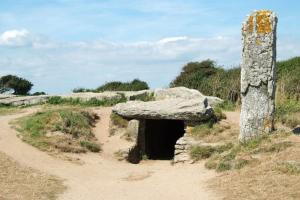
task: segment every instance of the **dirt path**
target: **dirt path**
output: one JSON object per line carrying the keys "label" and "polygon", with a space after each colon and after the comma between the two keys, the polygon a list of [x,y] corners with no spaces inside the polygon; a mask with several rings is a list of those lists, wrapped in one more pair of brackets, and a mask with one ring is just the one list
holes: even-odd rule
{"label": "dirt path", "polygon": [[127,143],[119,139],[119,136],[110,137],[108,132],[110,108],[104,108],[95,111],[100,115],[101,119],[95,129],[96,136],[103,144],[103,152],[100,154],[85,154],[79,155],[80,159],[84,161],[84,165],[78,165],[50,156],[23,142],[16,136],[16,131],[10,128],[9,122],[12,120],[36,111],[36,109],[28,109],[25,113],[6,116],[0,116],[0,150],[10,156],[21,164],[27,166],[55,175],[64,179],[68,189],[59,199],[64,200],[142,200],[152,200],[157,199],[162,200],[166,199],[179,200],[186,199],[184,200],[203,199],[207,200],[214,199],[218,199],[218,197],[206,188],[206,181],[215,176],[214,172],[206,170],[202,164],[196,164],[192,165],[188,164],[171,166],[169,161],[148,161],[137,165],[116,161],[113,157],[113,153],[121,147],[126,147]]}

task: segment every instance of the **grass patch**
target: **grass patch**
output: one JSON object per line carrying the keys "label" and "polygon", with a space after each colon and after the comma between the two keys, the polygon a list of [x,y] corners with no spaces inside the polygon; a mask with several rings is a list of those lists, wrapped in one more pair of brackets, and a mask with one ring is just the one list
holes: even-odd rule
{"label": "grass patch", "polygon": [[276,118],[277,122],[279,122],[291,128],[295,128],[296,126],[300,125],[300,102],[295,100],[284,100],[286,101],[281,101],[277,103],[276,108]]}
{"label": "grass patch", "polygon": [[95,152],[100,151],[100,146],[95,143],[96,139],[92,132],[92,128],[98,117],[94,114],[90,112],[84,110],[72,108],[64,108],[62,109],[57,109],[42,111],[30,116],[24,117],[16,121],[17,129],[20,133],[20,137],[26,142],[44,151],[49,151],[58,150],[62,152],[67,152],[82,153],[88,150]]}
{"label": "grass patch", "polygon": [[47,101],[48,104],[57,105],[76,105],[88,107],[99,106],[113,106],[119,103],[122,103],[127,101],[127,100],[124,94],[120,93],[121,97],[115,98],[108,98],[100,100],[96,98],[92,98],[89,100],[82,100],[78,98],[64,98],[57,96],[50,97]]}
{"label": "grass patch", "polygon": [[216,192],[221,193],[224,200],[232,200],[247,199],[251,200],[262,199],[270,199],[279,200],[283,199],[292,200],[300,199],[300,181],[300,158],[299,160],[300,148],[299,137],[294,135],[282,133],[278,133],[244,144],[237,144],[230,150],[221,154],[215,154],[208,159],[205,166],[210,169],[214,169],[217,171],[224,171],[221,175],[213,179],[210,185],[211,189],[216,190]]}
{"label": "grass patch", "polygon": [[80,141],[80,144],[81,146],[86,148],[92,152],[100,152],[101,150],[101,148],[99,144],[93,142],[87,141],[83,140],[85,141]]}
{"label": "grass patch", "polygon": [[192,137],[197,140],[201,140],[205,142],[228,142],[233,141],[237,139],[238,134],[237,130],[232,129],[230,125],[228,123],[222,122],[212,123],[208,123],[197,125],[194,127],[189,128],[187,132]]}
{"label": "grass patch", "polygon": [[235,111],[237,108],[237,103],[231,101],[225,100],[225,101],[221,103],[216,105],[214,108],[215,109],[220,109],[226,111]]}
{"label": "grass patch", "polygon": [[14,114],[20,111],[20,108],[13,106],[11,106],[0,104],[0,116]]}
{"label": "grass patch", "polygon": [[190,155],[192,159],[196,161],[198,160],[205,159],[210,157],[215,153],[221,153],[233,147],[231,143],[227,143],[229,144],[214,146],[192,146],[190,150]]}
{"label": "grass patch", "polygon": [[244,167],[249,164],[253,163],[258,160],[255,157],[258,155],[265,154],[278,153],[284,151],[289,148],[293,146],[292,141],[282,141],[284,137],[288,137],[288,135],[284,133],[278,133],[278,135],[268,135],[252,139],[242,143],[236,143],[234,146],[232,143],[228,143],[227,145],[216,148],[210,147],[206,149],[200,148],[196,148],[191,150],[191,157],[196,160],[207,158],[209,158],[205,165],[209,169],[214,169],[219,172],[222,171],[234,169],[240,169]]}
{"label": "grass patch", "polygon": [[152,92],[150,93],[145,93],[138,95],[137,95],[130,97],[130,100],[135,100],[147,102],[149,101],[153,101],[155,100],[154,93]]}
{"label": "grass patch", "polygon": [[121,116],[114,113],[112,113],[110,118],[111,118],[112,125],[117,126],[119,128],[127,128],[128,124],[128,120],[125,119],[121,117]]}

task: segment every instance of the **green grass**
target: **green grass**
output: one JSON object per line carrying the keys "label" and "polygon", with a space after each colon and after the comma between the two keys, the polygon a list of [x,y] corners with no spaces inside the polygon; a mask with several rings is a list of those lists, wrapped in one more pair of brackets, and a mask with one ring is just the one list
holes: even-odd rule
{"label": "green grass", "polygon": [[237,108],[237,103],[235,103],[231,101],[225,100],[225,101],[221,103],[216,105],[214,108],[214,109],[218,109],[226,111],[235,111]]}
{"label": "green grass", "polygon": [[94,135],[92,132],[92,128],[97,118],[94,114],[80,109],[70,108],[65,108],[63,109],[58,109],[42,111],[30,116],[24,117],[16,121],[17,129],[20,133],[21,138],[26,142],[44,151],[50,151],[54,149],[58,149],[64,152],[84,152],[88,150],[95,152],[100,151],[100,146],[93,142],[96,140]]}
{"label": "green grass", "polygon": [[8,115],[13,114],[20,111],[20,109],[16,107],[10,106],[1,106],[0,104],[0,116],[4,115]]}
{"label": "green grass", "polygon": [[120,92],[121,97],[119,98],[114,98],[99,100],[95,98],[91,98],[90,100],[85,101],[81,100],[78,98],[63,98],[58,96],[50,97],[47,102],[48,104],[57,105],[76,105],[88,107],[99,106],[113,106],[119,103],[126,102],[127,100],[123,93],[122,95]]}
{"label": "green grass", "polygon": [[153,101],[155,100],[154,93],[152,92],[150,93],[145,93],[131,97],[130,100],[137,100],[146,102],[149,101]]}
{"label": "green grass", "polygon": [[111,118],[112,125],[117,126],[119,128],[126,128],[128,125],[128,120],[125,119],[118,115],[114,113],[112,113],[110,118]]}
{"label": "green grass", "polygon": [[221,153],[228,150],[228,149],[232,148],[232,144],[231,143],[227,143],[229,144],[214,146],[192,146],[190,150],[190,155],[192,159],[197,161],[198,160],[205,159],[210,157],[215,153]]}
{"label": "green grass", "polygon": [[208,137],[212,136],[216,136],[216,137],[226,130],[231,128],[230,127],[230,126],[221,125],[220,123],[213,123],[210,121],[211,122],[204,123],[196,126],[192,128],[189,134],[195,139],[200,140],[204,140]]}
{"label": "green grass", "polygon": [[191,157],[196,160],[207,158],[209,158],[205,164],[205,167],[209,169],[214,169],[219,172],[234,169],[240,169],[251,163],[254,163],[256,160],[254,155],[261,154],[273,153],[278,153],[292,146],[292,142],[288,141],[284,141],[283,138],[287,137],[290,134],[282,133],[279,133],[271,135],[267,135],[260,137],[254,138],[242,143],[240,142],[234,145],[233,144],[226,146],[219,150],[215,150],[211,147],[207,149],[199,148],[192,149],[191,153]]}
{"label": "green grass", "polygon": [[277,122],[279,122],[291,128],[295,128],[298,125],[300,125],[300,102],[295,100],[283,100],[285,101],[281,101],[277,102],[276,109],[276,118]]}
{"label": "green grass", "polygon": [[101,150],[101,146],[99,144],[92,142],[84,140],[85,141],[80,141],[80,144],[81,146],[86,148],[92,152],[100,152]]}

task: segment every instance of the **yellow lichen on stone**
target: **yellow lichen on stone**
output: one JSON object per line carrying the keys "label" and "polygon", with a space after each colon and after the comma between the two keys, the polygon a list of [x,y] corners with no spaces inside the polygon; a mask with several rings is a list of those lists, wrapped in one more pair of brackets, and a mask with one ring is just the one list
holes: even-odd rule
{"label": "yellow lichen on stone", "polygon": [[257,39],[256,38],[256,43],[257,45],[261,45],[261,40]]}
{"label": "yellow lichen on stone", "polygon": [[263,11],[257,11],[256,14],[256,29],[257,33],[264,34],[270,33],[272,31],[272,27],[270,19],[271,13],[271,11],[261,10]]}
{"label": "yellow lichen on stone", "polygon": [[246,29],[243,31],[246,31],[250,33],[253,32],[254,26],[254,20],[253,22],[254,19],[252,15],[250,16],[249,17],[246,24],[244,28]]}

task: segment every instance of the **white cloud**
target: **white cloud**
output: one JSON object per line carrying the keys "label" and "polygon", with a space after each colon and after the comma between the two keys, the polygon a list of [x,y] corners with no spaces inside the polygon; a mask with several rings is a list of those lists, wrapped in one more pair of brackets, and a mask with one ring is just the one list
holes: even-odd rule
{"label": "white cloud", "polygon": [[6,31],[0,35],[0,45],[15,46],[22,46],[26,45],[29,41],[30,40],[29,36],[29,32],[25,29],[21,29],[19,30],[10,30]]}
{"label": "white cloud", "polygon": [[[58,42],[49,40],[48,38],[34,35],[25,30],[7,31],[0,36],[0,75],[11,73],[19,75],[29,79],[35,84],[35,90],[41,90],[52,93],[60,93],[67,92],[76,87],[80,86],[94,88],[107,81],[116,80],[127,81],[135,78],[139,78],[148,81],[152,87],[162,87],[167,86],[172,79],[177,75],[184,64],[191,61],[200,61],[206,59],[216,60],[219,65],[230,66],[235,66],[239,65],[241,56],[241,42],[239,37],[225,37],[221,36],[202,38],[193,38],[185,36],[168,37],[155,41],[144,41],[129,43],[117,43],[105,41],[95,41],[87,42],[83,41],[73,42]],[[282,46],[279,42],[279,58],[288,58],[290,51],[299,52],[300,49],[294,41],[287,41]],[[3,41],[9,41],[9,45],[3,43]]]}

